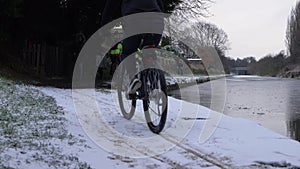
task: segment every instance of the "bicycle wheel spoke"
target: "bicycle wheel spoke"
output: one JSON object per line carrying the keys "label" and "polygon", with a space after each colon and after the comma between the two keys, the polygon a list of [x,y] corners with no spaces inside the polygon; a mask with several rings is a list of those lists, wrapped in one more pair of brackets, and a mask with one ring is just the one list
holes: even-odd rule
{"label": "bicycle wheel spoke", "polygon": [[146,79],[147,81],[145,86],[147,90],[148,96],[147,100],[144,103],[145,114],[148,125],[151,131],[155,133],[159,133],[164,127],[166,119],[167,111],[167,105],[166,86],[165,79],[163,74],[160,70],[152,69],[148,71],[146,75],[147,75]]}

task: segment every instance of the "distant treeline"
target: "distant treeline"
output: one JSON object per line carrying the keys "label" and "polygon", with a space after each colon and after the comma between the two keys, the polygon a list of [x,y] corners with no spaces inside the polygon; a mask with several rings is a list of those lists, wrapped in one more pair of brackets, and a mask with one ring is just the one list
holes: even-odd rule
{"label": "distant treeline", "polygon": [[283,69],[291,63],[290,61],[290,57],[286,56],[283,51],[279,53],[274,55],[268,55],[257,61],[255,57],[247,57],[243,59],[240,59],[226,58],[226,63],[230,70],[231,69],[237,67],[247,67],[249,70],[248,74],[252,74],[266,76],[277,76],[280,72]]}

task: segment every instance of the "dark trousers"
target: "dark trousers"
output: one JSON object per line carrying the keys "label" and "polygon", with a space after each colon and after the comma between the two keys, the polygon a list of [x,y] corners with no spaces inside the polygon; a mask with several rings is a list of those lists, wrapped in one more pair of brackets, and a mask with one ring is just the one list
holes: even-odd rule
{"label": "dark trousers", "polygon": [[[142,49],[144,46],[153,45],[155,46],[153,47],[157,47],[160,41],[162,35],[156,34],[146,34],[144,35],[135,35],[128,38],[123,41],[123,48],[121,58],[123,60],[127,58],[129,55],[129,57],[133,57],[133,53],[137,52],[138,48]],[[135,62],[133,58],[130,58],[130,61],[126,63],[127,70],[131,78],[133,78],[136,74],[137,72]]]}

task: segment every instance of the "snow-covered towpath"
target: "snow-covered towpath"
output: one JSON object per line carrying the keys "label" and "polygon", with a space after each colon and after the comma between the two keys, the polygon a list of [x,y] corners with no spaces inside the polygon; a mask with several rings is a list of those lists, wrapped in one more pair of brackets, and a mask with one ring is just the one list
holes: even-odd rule
{"label": "snow-covered towpath", "polygon": [[[89,147],[77,153],[80,160],[88,163],[94,168],[182,168],[241,168],[280,167],[285,168],[300,167],[300,143],[266,129],[253,122],[242,119],[223,116],[220,122],[215,126],[216,130],[208,140],[204,143],[199,143],[199,137],[205,123],[212,117],[218,113],[201,106],[175,99],[170,97],[168,117],[165,132],[160,133],[159,140],[163,140],[160,151],[166,146],[164,152],[156,154],[150,145],[136,145],[128,139],[117,140],[118,136],[111,133],[100,124],[93,124],[95,120],[90,120],[89,125],[95,127],[92,131],[87,129],[88,133],[84,132],[76,117],[72,95],[72,91],[54,88],[37,88],[44,93],[54,98],[59,106],[62,106],[66,113],[66,118],[69,122],[69,131],[75,135],[84,135]],[[143,120],[144,118],[140,103],[134,118],[130,121],[124,119],[119,112],[116,101],[113,96],[116,92],[108,90],[96,91],[96,97],[100,116],[105,119],[106,123],[110,129],[117,131],[117,133],[134,138],[140,139],[154,137]],[[188,125],[189,132],[182,140],[176,135],[172,135],[172,130],[179,130],[185,127],[177,124],[178,116],[183,123]],[[105,145],[100,144],[106,141],[113,142],[108,149]],[[131,154],[140,154],[142,158],[132,158]],[[128,154],[127,157],[114,152],[114,151],[126,151],[121,153]],[[182,110],[192,111],[184,113],[185,117],[179,115]],[[192,115],[188,118],[189,113]]]}

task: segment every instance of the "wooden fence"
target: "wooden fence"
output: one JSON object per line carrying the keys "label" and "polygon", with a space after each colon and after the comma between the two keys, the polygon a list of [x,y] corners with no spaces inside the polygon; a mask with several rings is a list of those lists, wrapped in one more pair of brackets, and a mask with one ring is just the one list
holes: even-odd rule
{"label": "wooden fence", "polygon": [[[57,46],[47,45],[46,43],[42,43],[36,42],[30,40],[26,40],[24,45],[23,52],[23,56],[22,61],[27,65],[29,69],[37,75],[39,76],[46,77],[54,78],[61,77],[65,77],[70,75],[70,70],[72,70],[72,62],[73,61],[68,59],[70,55],[71,54],[67,52],[67,50]],[[70,61],[69,63],[68,60]]]}

